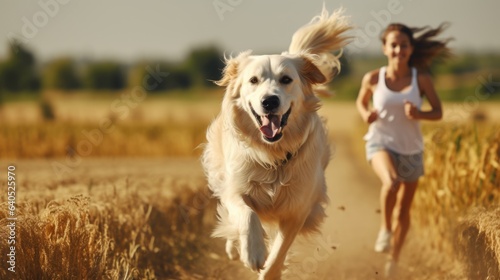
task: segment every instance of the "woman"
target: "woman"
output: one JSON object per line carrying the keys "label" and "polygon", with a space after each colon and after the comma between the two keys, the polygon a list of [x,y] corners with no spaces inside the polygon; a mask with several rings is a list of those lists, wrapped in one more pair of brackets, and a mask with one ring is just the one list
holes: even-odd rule
{"label": "woman", "polygon": [[[442,116],[441,103],[436,93],[430,76],[427,71],[432,61],[438,57],[447,57],[450,53],[446,45],[450,39],[440,41],[433,38],[444,30],[443,24],[436,29],[426,28],[410,28],[402,24],[395,23],[389,25],[382,35],[383,52],[388,62],[386,66],[367,73],[363,78],[361,88],[356,103],[359,112],[364,121],[370,124],[368,132],[365,136],[367,159],[382,183],[380,198],[381,208],[381,226],[375,245],[375,252],[391,252],[386,267],[386,274],[394,273],[400,252],[410,225],[410,209],[419,178],[424,174],[423,163],[423,142],[419,120],[439,120]],[[424,111],[420,109],[424,97],[432,109]],[[392,224],[393,210],[396,210],[397,219]],[[373,96],[372,108],[368,103]]]}

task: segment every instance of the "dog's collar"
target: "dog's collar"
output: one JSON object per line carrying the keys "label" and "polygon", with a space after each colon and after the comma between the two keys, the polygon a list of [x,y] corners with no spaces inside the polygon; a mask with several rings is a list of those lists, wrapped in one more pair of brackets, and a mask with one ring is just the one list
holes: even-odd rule
{"label": "dog's collar", "polygon": [[281,166],[284,166],[285,165],[292,159],[293,155],[291,152],[287,152],[286,157],[286,158],[281,161]]}

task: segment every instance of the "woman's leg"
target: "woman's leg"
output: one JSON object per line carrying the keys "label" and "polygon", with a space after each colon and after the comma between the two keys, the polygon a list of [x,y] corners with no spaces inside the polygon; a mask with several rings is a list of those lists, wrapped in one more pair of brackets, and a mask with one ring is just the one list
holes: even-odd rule
{"label": "woman's leg", "polygon": [[397,177],[397,173],[392,159],[389,153],[382,149],[374,154],[371,160],[372,167],[376,174],[382,182],[382,186],[380,196],[381,212],[382,216],[381,221],[381,229],[384,229],[391,233],[392,229],[392,213],[397,200],[397,192],[400,183]]}
{"label": "woman's leg", "polygon": [[418,180],[413,182],[402,182],[402,186],[399,192],[397,200],[396,209],[397,218],[393,238],[393,244],[392,259],[397,262],[399,258],[400,252],[403,245],[410,226],[410,210],[413,199],[416,189],[418,185]]}

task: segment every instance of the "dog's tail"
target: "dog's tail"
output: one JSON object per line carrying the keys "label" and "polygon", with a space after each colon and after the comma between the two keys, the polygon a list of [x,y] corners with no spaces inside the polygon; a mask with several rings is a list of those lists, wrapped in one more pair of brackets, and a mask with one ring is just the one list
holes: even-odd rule
{"label": "dog's tail", "polygon": [[289,53],[294,54],[306,53],[315,55],[316,59],[315,63],[329,81],[340,72],[340,64],[339,59],[342,54],[342,49],[353,38],[344,34],[352,28],[349,22],[348,17],[344,15],[344,9],[340,8],[336,10],[330,15],[324,6],[321,14],[313,18],[310,23],[302,27],[294,33],[289,49]]}

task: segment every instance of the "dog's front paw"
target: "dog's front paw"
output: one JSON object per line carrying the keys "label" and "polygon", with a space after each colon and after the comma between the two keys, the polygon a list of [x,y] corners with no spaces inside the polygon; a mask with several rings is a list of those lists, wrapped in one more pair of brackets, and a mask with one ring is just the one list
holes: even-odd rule
{"label": "dog's front paw", "polygon": [[240,259],[246,266],[254,271],[258,271],[263,269],[265,261],[267,257],[267,248],[266,248],[263,236],[242,235],[240,238],[240,243],[241,247],[240,254]]}

